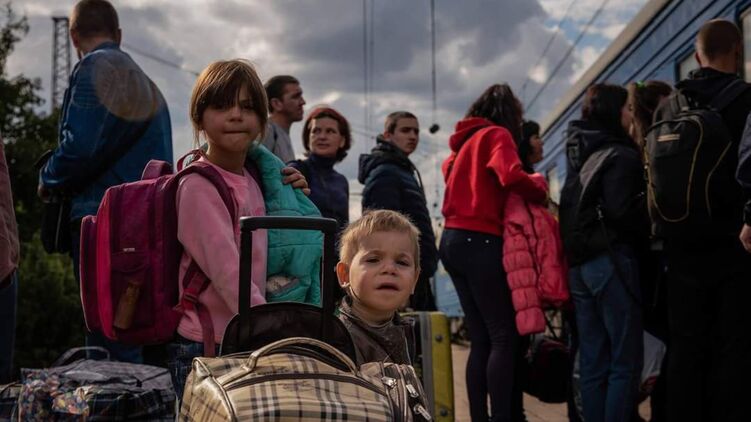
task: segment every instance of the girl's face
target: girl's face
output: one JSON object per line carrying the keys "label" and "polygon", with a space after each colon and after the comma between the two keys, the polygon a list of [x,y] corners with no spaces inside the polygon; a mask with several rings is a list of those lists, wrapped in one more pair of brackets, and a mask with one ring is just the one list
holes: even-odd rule
{"label": "girl's face", "polygon": [[326,117],[321,118],[313,119],[311,123],[309,139],[309,146],[311,153],[324,157],[335,158],[339,149],[345,146],[345,138],[340,134],[338,122],[332,118]]}
{"label": "girl's face", "polygon": [[535,164],[543,160],[543,143],[541,137],[538,135],[532,135],[530,138],[530,150],[528,160],[530,164]]}
{"label": "girl's face", "polygon": [[246,151],[253,140],[257,138],[261,131],[259,116],[254,109],[248,94],[248,90],[244,86],[235,105],[224,107],[209,106],[203,113],[200,124],[201,129],[204,133],[211,148],[231,152],[241,153]]}

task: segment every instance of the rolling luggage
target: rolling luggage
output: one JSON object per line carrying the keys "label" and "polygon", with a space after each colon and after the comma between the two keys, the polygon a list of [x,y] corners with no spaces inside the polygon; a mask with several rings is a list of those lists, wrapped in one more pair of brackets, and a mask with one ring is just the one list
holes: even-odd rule
{"label": "rolling luggage", "polygon": [[412,318],[415,324],[416,349],[414,366],[421,380],[428,399],[430,410],[436,421],[453,421],[455,417],[453,383],[453,375],[450,326],[447,316],[440,312],[412,312],[403,314],[403,316]]}
{"label": "rolling luggage", "polygon": [[[221,344],[220,355],[225,355],[256,350],[273,342],[293,337],[309,337],[321,340],[333,346],[355,361],[355,349],[347,329],[335,316],[335,307],[333,295],[336,279],[334,271],[336,255],[335,244],[337,225],[336,220],[325,218],[301,217],[267,217],[241,217],[241,241],[239,283],[239,311],[228,324]],[[276,302],[250,307],[250,286],[247,282],[250,278],[251,268],[252,232],[259,229],[316,230],[324,233],[323,258],[321,281],[321,307],[309,304],[294,302]]]}

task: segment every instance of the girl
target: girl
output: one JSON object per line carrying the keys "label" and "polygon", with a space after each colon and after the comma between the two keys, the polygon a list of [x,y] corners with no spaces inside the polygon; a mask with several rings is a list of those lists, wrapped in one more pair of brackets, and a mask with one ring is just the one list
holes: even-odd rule
{"label": "girl", "polygon": [[663,100],[667,98],[673,91],[670,85],[661,81],[651,80],[644,82],[635,82],[629,83],[627,87],[629,108],[633,115],[632,124],[630,130],[630,135],[636,142],[640,148],[644,147],[645,138],[648,130],[652,125],[654,113]]}
{"label": "girl", "polygon": [[[222,176],[233,198],[237,217],[232,221],[226,206],[212,183],[198,174],[189,174],[180,179],[176,201],[178,216],[178,238],[184,248],[179,275],[181,281],[193,261],[209,280],[209,286],[198,296],[198,308],[209,312],[196,312],[195,308],[185,309],[178,327],[175,341],[168,345],[168,365],[178,397],[182,397],[184,386],[193,358],[204,355],[202,322],[210,318],[217,350],[227,324],[238,310],[239,245],[240,241],[239,216],[261,216],[275,213],[275,207],[297,210],[314,207],[300,191],[283,190],[282,183],[291,183],[293,187],[307,187],[296,174],[289,174],[283,181],[279,171],[283,164],[264,148],[256,148],[255,139],[262,139],[268,113],[265,90],[252,65],[243,59],[211,63],[200,75],[193,90],[190,105],[190,114],[196,145],[202,137],[208,145],[199,160],[210,164]],[[292,274],[282,268],[269,250],[266,230],[255,230],[253,236],[251,287],[251,306],[266,303],[267,269],[270,274]],[[319,285],[301,276],[296,278],[303,297],[309,296],[317,302]],[[309,266],[299,269],[309,275],[315,271]],[[321,257],[311,253],[312,266]],[[296,215],[306,215],[304,210]]]}
{"label": "girl", "polygon": [[569,264],[569,285],[574,304],[579,338],[580,366],[580,382],[584,419],[590,421],[627,421],[633,415],[643,358],[638,256],[646,249],[649,231],[642,164],[638,147],[628,134],[632,121],[632,114],[628,106],[626,89],[616,85],[596,84],[587,89],[583,103],[581,120],[569,122],[567,148],[568,165],[566,182],[561,194],[560,216],[562,237]]}
{"label": "girl", "polygon": [[507,84],[490,86],[472,105],[463,120],[457,123],[455,132],[448,141],[452,153],[442,165],[446,187],[442,212],[445,217],[445,226],[439,251],[441,259],[455,286],[463,309],[471,343],[471,348],[466,371],[471,419],[475,421],[488,421],[487,395],[490,395],[491,421],[509,421],[511,417],[512,388],[514,377],[515,348],[518,340],[510,292],[502,262],[502,215],[509,192],[515,192],[528,202],[543,203],[547,194],[543,185],[536,183],[524,169],[517,152],[516,142],[519,138],[522,121],[522,106]]}

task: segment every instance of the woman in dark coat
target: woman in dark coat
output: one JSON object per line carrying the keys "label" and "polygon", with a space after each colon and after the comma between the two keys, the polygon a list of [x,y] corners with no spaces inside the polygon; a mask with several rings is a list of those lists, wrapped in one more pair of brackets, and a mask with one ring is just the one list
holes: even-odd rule
{"label": "woman in dark coat", "polygon": [[309,197],[321,212],[322,216],[337,220],[340,234],[349,222],[349,187],[347,179],[335,170],[333,166],[343,160],[351,146],[351,136],[349,124],[345,118],[334,109],[327,107],[318,107],[311,112],[304,124],[302,135],[302,140],[307,158],[288,163],[302,172],[308,181],[311,193]]}

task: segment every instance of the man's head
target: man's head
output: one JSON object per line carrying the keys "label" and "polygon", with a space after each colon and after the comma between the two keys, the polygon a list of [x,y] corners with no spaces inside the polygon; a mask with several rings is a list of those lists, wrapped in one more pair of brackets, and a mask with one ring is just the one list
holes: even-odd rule
{"label": "man's head", "polygon": [[695,57],[701,67],[706,67],[727,73],[737,73],[742,55],[742,35],[739,29],[733,22],[722,19],[715,19],[707,22],[701,27],[697,36],[695,45],[696,49]]}
{"label": "man's head", "polygon": [[298,81],[295,77],[287,75],[277,75],[268,80],[265,85],[268,101],[269,112],[278,118],[284,119],[286,123],[290,124],[294,122],[301,121],[303,117],[303,107],[306,103],[303,97],[303,92]]}
{"label": "man's head", "polygon": [[419,124],[415,115],[407,111],[397,111],[388,115],[385,122],[384,129],[383,138],[394,145],[408,155],[415,151],[419,142]]}
{"label": "man's head", "polygon": [[389,319],[409,297],[413,292],[420,272],[419,259],[419,231],[406,217],[397,212],[389,210],[375,210],[366,212],[361,218],[349,225],[342,235],[341,240],[340,261],[337,265],[337,275],[341,286],[352,299],[352,306],[359,316],[369,322],[379,322]]}
{"label": "man's head", "polygon": [[111,3],[106,0],[80,0],[74,7],[70,17],[70,26],[69,31],[74,45],[78,52],[79,57],[87,53],[99,44],[106,41],[112,41],[119,44],[121,39],[121,32],[117,13]]}

